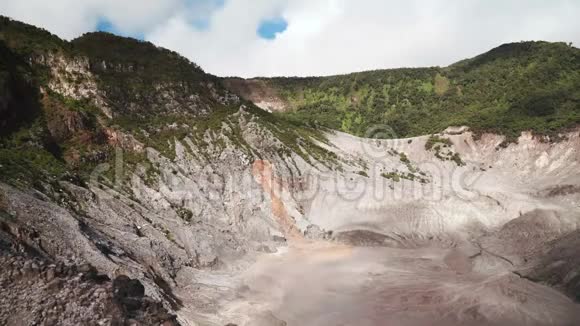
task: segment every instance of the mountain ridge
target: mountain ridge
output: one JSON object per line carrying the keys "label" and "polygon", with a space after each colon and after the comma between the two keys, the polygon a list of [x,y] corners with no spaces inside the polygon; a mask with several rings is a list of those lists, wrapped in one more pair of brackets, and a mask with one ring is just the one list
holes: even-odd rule
{"label": "mountain ridge", "polygon": [[[277,89],[263,81],[236,80],[251,93],[257,88],[258,100],[243,99],[229,80],[210,75],[179,55],[149,43],[95,32],[68,43],[26,24],[0,17],[0,261],[10,267],[0,271],[0,324],[211,325],[324,325],[397,322],[402,325],[577,325],[580,282],[578,258],[580,183],[580,129],[567,130],[565,123],[576,121],[574,56],[565,48],[551,61],[544,51],[534,66],[499,58],[466,70],[448,71],[437,67],[361,73],[356,75],[304,80],[281,79]],[[445,128],[477,116],[506,129]],[[268,106],[270,98],[300,105],[299,111],[269,113],[255,105]],[[537,111],[510,105],[539,94],[536,85],[550,96],[539,96]],[[538,137],[527,131],[531,121],[562,137]],[[487,120],[498,112],[512,112],[512,123],[521,117],[532,116],[520,124],[501,125],[502,116]],[[395,139],[404,133],[422,136]],[[426,115],[433,124],[420,125]],[[556,111],[544,111],[546,102]],[[325,128],[347,129],[351,134]],[[561,99],[553,91],[565,91]]]}
{"label": "mountain ridge", "polygon": [[579,122],[580,50],[564,43],[553,43],[540,41],[504,44],[476,57],[460,61],[447,67],[411,68],[386,69],[323,77],[284,77],[244,79],[231,78],[224,81],[230,89],[272,111],[280,111],[289,118],[311,123],[361,136],[366,135],[375,125],[391,129],[390,135],[406,137],[438,132],[450,126],[468,125],[475,133],[492,132],[504,134],[514,141],[522,131],[532,131],[540,135],[548,135],[556,138],[559,131],[575,127]]}
{"label": "mountain ridge", "polygon": [[[211,84],[227,90],[270,111],[281,111],[285,119],[301,124],[316,125],[361,136],[370,134],[378,126],[390,129],[386,134],[408,137],[438,132],[450,126],[468,125],[475,133],[493,132],[504,134],[513,142],[524,130],[556,138],[558,133],[576,127],[580,121],[580,49],[562,42],[529,41],[503,44],[475,57],[459,61],[446,67],[380,69],[325,77],[279,77],[243,79],[236,77],[217,77],[206,73],[198,66],[175,52],[158,47],[151,43],[104,32],[87,33],[69,42],[63,41],[48,32],[15,22],[5,17],[3,21],[5,33],[15,34],[7,40],[16,49],[32,55],[41,44],[50,52],[57,48],[71,56],[80,55],[90,57],[89,69],[100,75],[99,80],[109,79],[103,84],[108,87],[109,99],[116,97],[118,108],[131,107],[131,102],[118,90],[125,86],[133,87],[133,92],[153,108],[155,99],[146,99],[151,92],[145,86],[151,80],[179,80],[184,91],[194,83],[204,80],[209,86],[205,93],[213,92]],[[125,73],[111,69],[101,69],[105,58],[111,65],[126,63]],[[28,41],[21,35],[30,35],[36,41]],[[206,94],[203,98],[212,98],[211,94]],[[165,67],[158,72],[154,67]]]}

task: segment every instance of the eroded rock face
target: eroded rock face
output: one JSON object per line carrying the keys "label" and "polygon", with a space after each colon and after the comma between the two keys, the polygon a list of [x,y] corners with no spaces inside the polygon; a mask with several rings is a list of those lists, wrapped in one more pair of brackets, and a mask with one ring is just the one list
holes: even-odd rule
{"label": "eroded rock face", "polygon": [[90,70],[90,65],[88,57],[78,56],[72,58],[59,54],[48,53],[43,55],[35,56],[33,60],[35,63],[47,67],[50,71],[51,77],[48,87],[53,91],[63,96],[78,100],[86,99],[94,103],[96,107],[100,108],[105,115],[110,118],[112,117],[112,112],[97,84],[96,78]]}
{"label": "eroded rock face", "polygon": [[[525,308],[543,304],[540,299],[525,304],[534,291],[544,292],[569,310],[574,305],[549,289],[535,288],[517,275],[552,284],[567,291],[573,298],[577,292],[576,235],[579,223],[575,207],[580,199],[574,187],[556,188],[563,179],[569,185],[579,184],[577,133],[571,133],[567,142],[549,145],[523,137],[519,144],[496,150],[501,139],[487,134],[475,143],[468,134],[451,135],[453,149],[464,158],[466,165],[459,166],[451,161],[442,161],[424,147],[428,137],[415,138],[412,142],[382,141],[378,144],[387,153],[377,158],[367,156],[367,140],[341,134],[329,135],[332,150],[343,160],[343,172],[328,174],[294,158],[294,163],[276,159],[252,161],[251,156],[233,146],[220,151],[220,160],[209,161],[187,140],[175,143],[176,156],[172,160],[150,148],[146,148],[148,164],[158,169],[152,180],[146,181],[146,167],[133,171],[116,186],[96,183],[83,187],[70,182],[62,182],[47,195],[31,190],[25,191],[1,184],[0,207],[8,214],[2,227],[23,245],[51,258],[78,266],[88,263],[110,278],[110,290],[119,310],[128,314],[148,306],[141,301],[142,293],[163,303],[166,309],[185,321],[198,321],[207,318],[218,324],[254,325],[268,311],[278,320],[292,326],[294,312],[302,309],[300,304],[289,310],[272,304],[286,293],[299,297],[331,280],[322,278],[311,286],[284,288],[295,274],[280,274],[269,266],[263,277],[274,277],[272,288],[252,279],[253,261],[264,255],[285,257],[287,249],[293,263],[321,259],[320,267],[329,274],[327,258],[340,266],[344,248],[369,248],[355,260],[357,265],[375,267],[375,262],[364,261],[380,249],[397,261],[398,269],[419,277],[428,271],[443,279],[454,273],[463,275],[461,286],[474,286],[495,275],[514,275],[497,281],[490,291],[498,298]],[[253,300],[252,296],[264,290],[272,302],[242,319],[238,294]],[[256,126],[245,122],[248,143],[257,148],[270,148],[276,138],[255,131]],[[405,179],[397,181],[383,177],[385,171],[406,171],[409,167],[426,173],[429,183]],[[483,303],[472,313],[482,321],[494,322],[496,313]],[[310,250],[310,241],[330,243],[338,248],[319,253]],[[372,279],[388,279],[391,272],[379,269]],[[393,248],[414,253],[402,258]],[[445,291],[446,299],[465,294]],[[403,162],[400,154],[392,154],[392,148],[406,156],[410,163]],[[48,269],[46,278],[54,280],[56,274]],[[404,306],[403,298],[392,298],[397,305]],[[376,198],[377,186],[386,196]],[[367,176],[357,173],[367,165]],[[339,291],[356,291],[342,288],[331,282]],[[451,309],[451,300],[440,309]],[[90,268],[83,267],[83,273],[94,273]],[[339,276],[350,267],[336,270]],[[417,271],[414,264],[428,266]],[[470,314],[461,309],[461,319]],[[557,320],[574,320],[560,315]],[[457,175],[467,182],[454,181]],[[560,158],[568,157],[565,165]]]}
{"label": "eroded rock face", "polygon": [[[224,149],[206,148],[204,152],[192,142],[187,140],[175,143],[176,158],[170,159],[152,148],[143,149],[147,159],[137,169],[116,171],[114,166],[105,166],[116,174],[110,183],[97,180],[85,185],[74,182],[63,181],[52,184],[42,184],[43,192],[30,189],[19,189],[6,184],[0,184],[1,207],[7,218],[3,226],[20,244],[33,248],[47,258],[73,265],[89,263],[102,273],[114,280],[119,275],[125,275],[142,283],[148,296],[163,303],[167,310],[177,314],[184,305],[173,292],[191,287],[199,270],[217,271],[235,269],[239,264],[246,265],[246,257],[251,257],[263,252],[275,252],[277,247],[286,245],[275,239],[283,236],[272,209],[272,202],[252,173],[252,156],[231,144]],[[276,140],[270,135],[252,129],[252,121],[245,121],[248,142],[258,149],[271,147]],[[297,166],[307,165],[296,156],[297,162],[285,162],[275,156],[271,160],[278,168],[275,172],[286,175],[298,174]],[[286,203],[293,215],[287,218],[293,222],[302,217],[294,208],[293,200]],[[139,302],[130,298],[119,301],[129,309],[137,308]],[[219,159],[212,161],[206,155],[218,155]],[[135,150],[132,142],[123,143]]]}
{"label": "eroded rock face", "polygon": [[319,240],[330,239],[332,232],[322,230],[319,226],[312,224],[307,226],[305,232],[304,230],[304,234],[305,238]]}
{"label": "eroded rock face", "polygon": [[526,268],[518,273],[532,280],[549,284],[562,290],[577,302],[580,302],[580,262],[580,258],[578,254],[578,250],[580,243],[580,232],[577,230],[552,242],[543,244],[543,254],[527,258],[531,261]]}
{"label": "eroded rock face", "polygon": [[224,79],[225,86],[234,93],[238,94],[246,100],[251,101],[264,110],[270,112],[282,112],[288,109],[290,107],[275,90],[267,86],[265,81],[256,79],[250,79],[246,80],[234,78]]}
{"label": "eroded rock face", "polygon": [[450,126],[443,131],[444,134],[451,135],[459,135],[468,131],[469,131],[469,127],[465,126]]}
{"label": "eroded rock face", "polygon": [[[0,324],[7,325],[141,325],[179,325],[175,316],[169,313],[161,303],[144,295],[144,287],[139,281],[122,275],[111,281],[106,275],[98,274],[97,270],[89,264],[78,265],[69,265],[47,259],[33,249],[22,245],[10,235],[0,231],[0,262],[2,269],[0,276],[0,289],[2,293],[0,300]],[[22,251],[15,252],[14,244]]]}

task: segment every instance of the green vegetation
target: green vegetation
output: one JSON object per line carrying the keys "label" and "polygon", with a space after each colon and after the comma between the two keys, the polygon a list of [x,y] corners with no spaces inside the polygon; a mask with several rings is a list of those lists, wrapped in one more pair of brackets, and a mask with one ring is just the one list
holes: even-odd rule
{"label": "green vegetation", "polygon": [[30,184],[35,180],[47,178],[58,178],[62,176],[66,170],[64,164],[48,152],[40,148],[33,146],[21,145],[23,146],[12,148],[0,148],[0,180],[7,181],[14,184]]}
{"label": "green vegetation", "polygon": [[435,76],[434,81],[435,85],[434,86],[434,91],[437,95],[441,96],[448,92],[450,84],[450,82],[448,78],[438,73]]}
{"label": "green vegetation", "polygon": [[437,144],[441,144],[445,147],[450,147],[448,146],[454,145],[453,144],[450,139],[441,137],[437,135],[431,135],[428,139],[425,144],[425,148],[426,150],[430,150]]}
{"label": "green vegetation", "polygon": [[0,41],[6,42],[6,45],[20,55],[28,57],[33,55],[42,54],[49,52],[70,51],[71,47],[67,42],[62,40],[49,32],[43,29],[20,22],[16,21],[4,16],[0,16]]}
{"label": "green vegetation", "polygon": [[371,127],[379,125],[388,126],[393,129],[393,135],[381,135],[393,137],[407,137],[436,133],[450,126],[468,125],[475,133],[492,132],[505,134],[511,142],[518,137],[521,131],[530,130],[538,134],[554,136],[560,131],[576,126],[580,121],[580,50],[565,43],[524,42],[503,45],[477,57],[459,62],[446,68],[433,67],[429,68],[381,70],[326,77],[296,78],[271,78],[262,80],[286,101],[292,110],[286,114],[294,119],[366,137]]}
{"label": "green vegetation", "polygon": [[397,171],[391,171],[393,172],[383,173],[381,175],[382,177],[388,179],[392,180],[395,182],[399,182],[403,179],[409,180],[410,181],[414,181],[416,180],[424,184],[428,183],[429,181],[425,176],[425,174],[421,172],[422,173],[417,174],[413,172],[409,172],[405,173]]}
{"label": "green vegetation", "polygon": [[360,175],[368,178],[369,177],[366,171],[361,171],[363,170],[359,171],[356,173]]}
{"label": "green vegetation", "polygon": [[187,222],[191,222],[191,221],[193,217],[193,213],[192,211],[188,209],[183,207],[180,207],[176,209],[176,211],[177,215],[182,219]]}
{"label": "green vegetation", "polygon": [[459,154],[460,153],[454,152],[456,153],[453,153],[450,159],[455,162],[458,166],[464,166],[465,164],[461,158]]}
{"label": "green vegetation", "polygon": [[[63,150],[55,141],[48,128],[46,115],[35,101],[35,93],[23,94],[17,94],[22,90],[30,90],[27,85],[25,89],[17,90],[15,97],[8,95],[11,99],[4,112],[0,113],[0,162],[0,180],[17,185],[29,185],[44,179],[51,180],[65,176],[66,168],[63,158]],[[6,96],[4,92],[0,97]],[[29,95],[29,99],[24,98]]]}
{"label": "green vegetation", "polygon": [[[307,162],[313,164],[315,160],[321,163],[331,169],[337,165],[338,159],[336,154],[322,147],[321,144],[327,144],[328,142],[321,131],[315,128],[312,128],[297,120],[288,118],[283,115],[276,115],[257,108],[254,106],[250,106],[247,111],[256,117],[256,122],[264,128],[271,132],[274,136],[282,142],[286,148],[294,152]],[[286,156],[290,153],[279,152],[278,154],[282,156]]]}
{"label": "green vegetation", "polygon": [[453,144],[451,140],[447,138],[441,137],[437,135],[431,135],[428,139],[425,144],[426,151],[433,150],[436,157],[441,160],[450,160],[454,162],[459,166],[464,166],[465,164],[458,153],[453,151],[451,147]]}
{"label": "green vegetation", "polygon": [[205,73],[200,67],[175,52],[158,47],[151,43],[102,32],[86,33],[70,43],[75,52],[89,59],[91,72],[96,75],[100,90],[106,94],[107,102],[117,120],[134,120],[138,122],[167,116],[186,115],[192,117],[209,115],[213,109],[222,107],[226,96],[219,78]]}
{"label": "green vegetation", "polygon": [[8,47],[1,39],[0,42],[0,137],[8,135],[22,127],[30,127],[41,114],[41,110],[37,100],[39,96],[37,86],[33,81],[34,75],[33,71],[28,65],[25,60]]}
{"label": "green vegetation", "polygon": [[166,239],[170,241],[175,243],[176,242],[175,238],[171,232],[167,229],[163,227],[163,232],[165,235]]}
{"label": "green vegetation", "polygon": [[381,176],[385,178],[393,180],[394,182],[398,182],[401,180],[401,176],[399,173],[395,172],[390,172],[388,173],[382,173]]}

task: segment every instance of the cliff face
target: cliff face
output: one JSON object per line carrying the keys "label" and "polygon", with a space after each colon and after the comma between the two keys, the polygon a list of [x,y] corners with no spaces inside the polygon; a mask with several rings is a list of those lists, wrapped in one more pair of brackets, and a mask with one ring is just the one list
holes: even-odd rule
{"label": "cliff face", "polygon": [[[124,275],[141,280],[148,294],[174,312],[181,308],[181,300],[175,297],[172,288],[190,286],[198,269],[221,269],[237,263],[241,257],[264,251],[271,251],[285,239],[271,211],[271,205],[252,175],[252,163],[256,158],[267,159],[279,167],[277,172],[288,176],[290,183],[303,166],[322,164],[317,162],[327,151],[312,137],[321,137],[317,132],[278,121],[223,88],[219,79],[206,74],[186,59],[150,44],[103,34],[92,34],[68,44],[29,26],[3,18],[0,33],[2,56],[2,72],[0,118],[3,127],[0,158],[2,227],[8,238],[6,247],[17,251],[22,244],[32,248],[40,260],[76,265],[89,264],[111,279]],[[37,37],[54,46],[38,47]],[[31,314],[29,321],[38,320],[39,315]],[[118,52],[131,49],[119,57]]]}
{"label": "cliff face", "polygon": [[226,88],[237,94],[239,94],[245,99],[252,102],[262,109],[271,112],[283,112],[290,109],[289,103],[282,98],[276,89],[265,80],[253,79],[228,78],[223,81]]}
{"label": "cliff face", "polygon": [[[580,172],[580,137],[577,130],[562,131],[552,138],[523,133],[515,144],[498,134],[469,132],[469,128],[451,128],[443,134],[388,140],[360,138],[338,132],[317,130],[291,119],[260,110],[253,102],[281,103],[282,93],[271,93],[261,85],[249,97],[242,88],[245,81],[221,80],[178,55],[148,43],[101,33],[91,33],[69,43],[28,25],[1,18],[0,31],[0,262],[10,268],[0,271],[0,286],[6,295],[0,299],[0,323],[66,323],[223,325],[232,322],[242,325],[327,325],[362,320],[379,325],[388,317],[412,325],[476,323],[539,324],[575,324],[577,305],[551,288],[528,281],[525,277],[552,285],[575,297],[578,293],[578,268],[573,263],[576,258]],[[480,289],[489,297],[479,300]],[[376,129],[378,135],[393,131]]]}

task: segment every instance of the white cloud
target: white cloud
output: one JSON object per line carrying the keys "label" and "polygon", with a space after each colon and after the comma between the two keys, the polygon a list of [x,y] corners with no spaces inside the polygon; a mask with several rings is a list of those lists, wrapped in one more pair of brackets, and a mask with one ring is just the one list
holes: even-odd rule
{"label": "white cloud", "polygon": [[[323,75],[389,67],[443,65],[480,53],[505,42],[539,39],[580,43],[580,3],[575,0],[518,0],[506,1],[406,0],[226,0],[224,5],[218,8],[216,0],[51,0],[1,0],[0,13],[38,25],[69,39],[94,28],[99,17],[105,17],[126,34],[143,33],[148,40],[181,53],[200,65],[208,72],[220,75],[256,76],[261,75]],[[261,20],[278,16],[288,20],[288,29],[273,40],[265,40],[257,37],[256,30]],[[209,21],[207,28],[200,29],[192,23],[197,20]]]}
{"label": "white cloud", "polygon": [[0,13],[16,19],[42,27],[64,38],[70,38],[76,36],[81,32],[89,30],[93,28],[97,21],[96,17],[87,16],[87,4],[80,1],[70,0],[47,1],[41,0],[17,1],[9,0],[3,0],[0,4]]}
{"label": "white cloud", "polygon": [[156,24],[163,23],[178,11],[183,10],[183,5],[181,0],[66,0],[1,0],[0,5],[0,13],[9,17],[42,27],[66,39],[71,39],[85,32],[94,30],[100,18],[105,18],[125,33],[130,34],[137,32],[143,32],[153,28]]}

